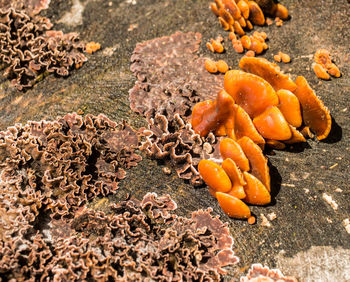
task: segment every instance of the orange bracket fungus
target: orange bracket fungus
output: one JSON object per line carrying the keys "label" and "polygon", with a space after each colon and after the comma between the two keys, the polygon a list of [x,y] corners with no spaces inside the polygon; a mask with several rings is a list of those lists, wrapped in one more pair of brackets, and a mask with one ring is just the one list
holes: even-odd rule
{"label": "orange bracket fungus", "polygon": [[270,182],[269,169],[267,165],[267,160],[264,156],[261,149],[249,137],[243,137],[236,142],[229,138],[223,139],[220,143],[220,151],[221,155],[224,160],[221,165],[209,160],[201,160],[198,166],[199,172],[205,182],[209,187],[209,192],[218,200],[219,204],[225,213],[231,217],[238,218],[244,218],[248,219],[251,215],[248,206],[243,202],[256,205],[265,205],[271,202],[270,189]]}
{"label": "orange bracket fungus", "polygon": [[234,101],[231,96],[227,94],[225,90],[221,90],[217,96],[216,102],[209,101],[203,102],[196,104],[193,109],[191,122],[193,129],[197,132],[202,136],[206,136],[209,132],[217,128],[218,124],[224,122],[232,112]]}
{"label": "orange bracket fungus", "polygon": [[331,118],[328,110],[316,96],[303,77],[298,77],[294,83],[287,75],[280,72],[277,66],[264,59],[242,57],[240,67],[247,72],[236,70],[226,72],[224,80],[224,90],[219,92],[215,101],[209,100],[196,104],[193,109],[191,121],[194,131],[203,136],[211,132],[217,135],[225,135],[229,137],[221,140],[220,145],[220,153],[223,160],[221,166],[212,161],[201,160],[199,172],[203,179],[208,184],[210,193],[218,200],[221,207],[229,216],[237,218],[250,218],[249,208],[243,202],[255,205],[265,205],[271,203],[269,166],[262,150],[265,144],[273,148],[284,149],[286,145],[306,141],[302,133],[309,128],[315,132],[319,140],[326,138],[330,131],[331,125]]}
{"label": "orange bracket fungus", "polygon": [[263,58],[243,57],[239,63],[239,67],[243,70],[250,73],[257,75],[265,80],[277,91],[281,89],[289,90],[293,92],[296,88],[296,85],[291,79],[288,75],[282,73],[277,65],[274,64]]}
{"label": "orange bracket fungus", "polygon": [[258,115],[262,113],[268,106],[273,106],[278,105],[278,97],[275,92],[271,85],[262,78],[256,75],[237,70],[230,70],[225,74],[224,85],[225,89],[232,97],[236,103],[240,106],[253,118]]}
{"label": "orange bracket fungus", "polygon": [[323,103],[316,95],[308,84],[306,80],[303,76],[299,76],[296,80],[297,88],[294,93],[301,103],[303,120],[306,126],[310,127],[311,130],[315,132],[316,135],[319,140],[325,139],[328,135],[331,129],[331,117],[328,109]]}

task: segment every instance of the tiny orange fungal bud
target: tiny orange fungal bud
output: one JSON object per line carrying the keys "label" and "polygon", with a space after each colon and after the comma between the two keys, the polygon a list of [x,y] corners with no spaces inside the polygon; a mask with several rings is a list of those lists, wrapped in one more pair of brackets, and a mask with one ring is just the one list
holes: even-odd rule
{"label": "tiny orange fungal bud", "polygon": [[334,77],[338,77],[337,78],[341,76],[341,74],[339,69],[333,62],[328,68],[328,73]]}
{"label": "tiny orange fungal bud", "polygon": [[255,57],[255,52],[251,50],[250,50],[246,52],[245,56],[250,57]]}
{"label": "tiny orange fungal bud", "polygon": [[236,40],[237,38],[234,32],[231,31],[229,34],[229,38],[232,42],[232,40]]}
{"label": "tiny orange fungal bud", "polygon": [[201,176],[206,184],[213,189],[218,192],[225,192],[225,193],[231,190],[232,184],[230,179],[222,167],[214,162],[209,160],[201,160],[198,165],[198,170]]}
{"label": "tiny orange fungal bud", "polygon": [[220,60],[216,62],[216,66],[218,71],[222,73],[226,73],[229,69],[229,68],[226,62],[222,60]]}
{"label": "tiny orange fungal bud", "polygon": [[255,224],[256,220],[257,219],[253,216],[250,216],[248,219],[248,224],[252,225]]}
{"label": "tiny orange fungal bud", "polygon": [[206,46],[210,51],[214,53],[215,51],[211,43],[209,41],[208,43],[207,41]]}
{"label": "tiny orange fungal bud", "polygon": [[273,59],[274,57],[274,61],[279,62],[281,62],[281,58],[280,55],[276,54],[278,55],[274,55]]}
{"label": "tiny orange fungal bud", "polygon": [[205,62],[205,67],[208,72],[212,73],[216,73],[218,70],[215,62],[209,59],[206,59]]}
{"label": "tiny orange fungal bud", "polygon": [[222,53],[224,50],[224,48],[222,44],[220,44],[222,43],[216,40],[213,40],[212,43],[212,45],[215,51],[219,53]]}
{"label": "tiny orange fungal bud", "polygon": [[280,56],[283,63],[289,63],[291,60],[290,56],[288,54],[284,53],[281,52]]}
{"label": "tiny orange fungal bud", "polygon": [[280,18],[281,19],[285,20],[288,19],[288,11],[286,7],[278,3],[277,5],[277,9],[275,15],[275,16]]}
{"label": "tiny orange fungal bud", "polygon": [[92,41],[88,43],[87,43],[85,47],[86,52],[90,54],[94,53],[95,52],[101,48],[101,47],[100,43],[97,43]]}
{"label": "tiny orange fungal bud", "polygon": [[251,44],[251,40],[250,37],[246,36],[248,35],[243,35],[245,36],[242,36],[240,40],[242,44],[245,49],[250,49]]}
{"label": "tiny orange fungal bud", "polygon": [[317,77],[324,80],[328,80],[330,79],[330,75],[328,74],[326,69],[321,65],[317,63],[314,63],[312,66],[313,70]]}

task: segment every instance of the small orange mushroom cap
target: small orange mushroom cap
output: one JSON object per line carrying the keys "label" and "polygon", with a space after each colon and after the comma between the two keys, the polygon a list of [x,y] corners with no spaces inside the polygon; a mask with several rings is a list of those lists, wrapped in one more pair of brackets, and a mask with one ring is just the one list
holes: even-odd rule
{"label": "small orange mushroom cap", "polygon": [[201,102],[196,104],[193,109],[192,114],[191,123],[194,131],[202,136],[206,136],[210,131],[217,129],[220,124],[226,121],[227,118],[233,113],[233,109],[234,101],[230,95],[223,90],[221,90],[217,96],[215,102],[209,101]]}
{"label": "small orange mushroom cap", "polygon": [[250,14],[249,12],[249,18],[251,21],[252,22],[257,25],[264,25],[265,23],[265,17],[261,9],[258,4],[254,1],[250,1],[248,2]]}
{"label": "small orange mushroom cap", "polygon": [[225,160],[228,158],[232,159],[238,166],[242,171],[249,171],[250,167],[249,166],[249,161],[245,155],[242,149],[238,143],[230,138],[224,138],[220,143],[220,153],[223,159]]}
{"label": "small orange mushroom cap", "polygon": [[279,103],[278,107],[279,109],[282,113],[288,123],[295,127],[300,127],[302,124],[302,118],[300,104],[298,99],[293,93],[288,90],[282,89],[281,89],[277,91],[277,95],[279,99]]}
{"label": "small orange mushroom cap", "polygon": [[222,164],[222,167],[225,171],[229,177],[233,185],[236,184],[245,185],[246,183],[245,181],[242,173],[235,162],[230,158],[228,158],[224,160]]}
{"label": "small orange mushroom cap", "polygon": [[201,160],[198,165],[198,170],[201,176],[206,184],[213,189],[218,192],[228,192],[231,190],[232,186],[231,180],[222,167],[214,162],[209,160]]}
{"label": "small orange mushroom cap", "polygon": [[260,180],[265,186],[270,193],[270,181],[269,168],[267,164],[267,158],[264,156],[262,151],[260,147],[254,143],[251,139],[247,137],[243,137],[237,141],[238,143],[241,147],[248,159],[250,164],[250,173],[252,174]]}
{"label": "small orange mushroom cap", "polygon": [[239,63],[239,67],[243,70],[250,73],[257,75],[264,79],[277,91],[280,89],[285,89],[293,92],[297,88],[296,84],[292,81],[288,75],[282,73],[277,65],[263,58],[249,57],[243,57]]}
{"label": "small orange mushroom cap", "polygon": [[296,80],[297,88],[294,92],[300,102],[302,109],[302,114],[305,125],[310,127],[312,131],[314,131],[318,139],[321,140],[327,137],[331,129],[331,116],[327,107],[323,103],[316,95],[303,76],[299,76]]}
{"label": "small orange mushroom cap", "polygon": [[[267,81],[260,77],[256,75],[248,73],[238,70],[231,70],[226,73],[224,79],[224,87],[227,92],[232,96],[236,103],[242,107],[252,118],[262,113],[268,106],[272,106],[277,105],[279,101],[277,96],[273,88]],[[249,56],[244,58],[250,58]]]}
{"label": "small orange mushroom cap", "polygon": [[241,218],[239,219],[249,218],[251,215],[249,208],[244,202],[237,198],[231,195],[224,193],[220,192],[216,192],[216,196],[220,206],[227,215],[234,218]]}
{"label": "small orange mushroom cap", "polygon": [[259,179],[247,172],[244,172],[244,176],[247,183],[244,187],[244,190],[246,194],[246,196],[244,199],[245,202],[250,204],[257,205],[265,205],[271,202],[271,196],[269,192]]}
{"label": "small orange mushroom cap", "polygon": [[266,109],[263,113],[253,119],[253,122],[258,131],[263,137],[267,139],[280,140],[287,140],[291,138],[292,134],[288,124],[280,110],[275,106],[271,106]]}
{"label": "small orange mushroom cap", "polygon": [[234,105],[234,115],[235,113],[234,123],[235,135],[237,139],[247,136],[257,144],[261,145],[263,147],[265,143],[264,139],[259,133],[255,127],[251,119],[248,114],[244,111],[244,109],[237,105]]}

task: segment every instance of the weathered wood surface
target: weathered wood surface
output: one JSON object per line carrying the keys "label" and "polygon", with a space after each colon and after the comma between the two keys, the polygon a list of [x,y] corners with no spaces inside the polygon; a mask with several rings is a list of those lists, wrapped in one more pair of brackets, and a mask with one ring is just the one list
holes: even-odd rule
{"label": "weathered wood surface", "polygon": [[[286,274],[295,276],[305,281],[314,281],[319,278],[324,281],[350,281],[350,252],[350,236],[344,224],[350,217],[350,137],[349,99],[350,87],[350,35],[349,31],[350,5],[347,0],[333,1],[303,1],[282,1],[288,8],[292,17],[281,28],[274,25],[255,28],[264,31],[269,35],[269,50],[262,56],[270,60],[279,50],[291,55],[292,63],[280,65],[286,72],[304,76],[331,111],[334,125],[330,137],[322,142],[308,140],[307,144],[270,155],[271,175],[275,198],[273,203],[267,207],[252,207],[252,211],[257,215],[257,224],[250,226],[245,221],[233,220],[224,215],[215,199],[211,197],[206,189],[196,189],[177,178],[174,172],[168,177],[162,173],[162,165],[145,158],[139,166],[128,172],[128,177],[121,183],[121,190],[130,192],[140,197],[149,191],[168,193],[177,201],[180,213],[187,214],[199,208],[213,207],[216,214],[220,215],[223,221],[229,222],[235,242],[235,251],[242,261],[229,272],[236,278],[246,271],[252,263],[260,262],[271,267],[280,267]],[[213,55],[205,46],[205,42],[218,35],[229,36],[221,28],[216,18],[208,8],[210,1],[200,0],[154,1],[146,0],[120,1],[88,0],[52,1],[49,8],[41,13],[52,20],[55,29],[80,32],[82,40],[100,42],[103,49],[89,57],[89,61],[67,78],[61,78],[51,75],[24,93],[11,88],[6,80],[0,80],[0,129],[27,120],[53,119],[57,116],[80,110],[86,113],[98,114],[103,113],[113,120],[118,121],[125,119],[136,128],[146,125],[145,119],[129,110],[128,92],[136,80],[129,68],[131,55],[136,43],[156,37],[171,34],[178,30],[200,32],[204,37],[198,54],[226,60],[230,66],[236,67],[241,56],[235,53],[230,44],[226,43],[226,53]],[[343,74],[341,78],[328,81],[319,81],[311,70],[312,56],[318,48],[328,48]],[[270,222],[270,227],[262,226],[261,213],[265,216],[274,212],[277,218]],[[338,206],[334,208],[325,199],[325,195],[331,196]]]}

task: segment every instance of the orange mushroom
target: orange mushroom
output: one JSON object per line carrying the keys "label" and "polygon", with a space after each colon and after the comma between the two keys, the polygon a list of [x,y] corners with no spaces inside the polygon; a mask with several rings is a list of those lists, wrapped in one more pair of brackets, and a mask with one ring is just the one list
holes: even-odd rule
{"label": "orange mushroom", "polygon": [[261,9],[258,4],[254,1],[250,1],[248,2],[249,8],[249,20],[255,24],[258,25],[264,25],[265,23],[265,17]]}
{"label": "orange mushroom", "polygon": [[260,180],[253,175],[247,172],[244,172],[244,177],[247,183],[244,187],[244,189],[246,196],[244,199],[245,202],[249,204],[258,205],[265,205],[271,202],[271,196],[269,192]]}
{"label": "orange mushroom", "polygon": [[220,192],[216,192],[216,197],[222,210],[229,216],[235,218],[245,219],[250,217],[251,215],[249,208],[244,202],[237,198],[231,195],[224,193]]}
{"label": "orange mushroom", "polygon": [[206,184],[213,189],[218,192],[228,192],[231,190],[232,186],[231,180],[222,167],[214,162],[209,160],[201,160],[198,165],[198,170],[201,176]]}
{"label": "orange mushroom", "polygon": [[244,179],[243,175],[241,171],[235,162],[230,158],[226,158],[221,165],[229,177],[233,185],[237,184],[241,185],[245,185],[246,183]]}
{"label": "orange mushroom", "polygon": [[238,166],[242,171],[249,171],[250,167],[249,166],[249,161],[245,155],[242,149],[238,143],[230,138],[224,138],[220,143],[220,153],[223,159],[225,160],[229,158],[233,160]]}
{"label": "orange mushroom", "polygon": [[302,112],[303,120],[306,126],[309,126],[312,131],[314,131],[318,139],[321,140],[327,137],[331,129],[331,116],[327,107],[323,103],[316,95],[309,85],[306,80],[303,76],[299,76],[296,80],[297,88],[294,92],[300,102],[302,108]]}
{"label": "orange mushroom", "polygon": [[253,119],[253,122],[258,131],[263,137],[267,139],[280,140],[287,140],[291,138],[292,134],[288,124],[280,110],[275,106],[270,106],[261,114]]}
{"label": "orange mushroom", "polygon": [[249,57],[243,57],[239,63],[239,67],[243,70],[250,73],[257,75],[265,80],[277,91],[280,89],[285,89],[293,92],[297,88],[296,84],[292,81],[288,75],[282,73],[277,65],[263,58]]}
{"label": "orange mushroom", "polygon": [[292,137],[290,139],[282,141],[285,142],[283,143],[290,144],[302,142],[306,142],[304,135],[298,130],[295,127],[291,126],[290,125],[290,129],[292,133]]}
{"label": "orange mushroom", "polygon": [[262,151],[260,147],[254,143],[251,139],[247,137],[240,138],[237,142],[241,147],[248,159],[250,164],[250,172],[256,177],[265,185],[266,189],[270,192],[270,180],[269,169],[267,163],[267,158],[264,156]]}
{"label": "orange mushroom", "polygon": [[281,89],[277,91],[277,95],[279,99],[279,103],[278,107],[279,109],[282,113],[288,123],[295,127],[300,127],[302,124],[302,118],[299,100],[298,99],[293,93],[288,90],[282,89]]}
{"label": "orange mushroom", "polygon": [[192,126],[196,133],[200,134],[202,136],[206,136],[209,132],[214,130],[229,117],[233,113],[233,109],[234,101],[230,95],[223,90],[221,90],[217,96],[215,102],[209,101],[198,103],[194,106],[192,113],[192,117],[191,122]]}
{"label": "orange mushroom", "polygon": [[268,140],[270,139],[266,140],[266,144],[270,147],[274,149],[282,150],[286,148],[286,146],[283,142],[275,140]]}
{"label": "orange mushroom", "polygon": [[[224,79],[224,87],[227,92],[232,96],[236,103],[242,107],[252,118],[260,114],[269,106],[274,106],[278,104],[278,97],[272,87],[267,81],[260,77],[256,75],[237,70],[231,70],[226,73]],[[242,57],[248,59],[253,59],[253,57]]]}
{"label": "orange mushroom", "polygon": [[243,17],[245,18],[243,19],[248,19],[249,17],[249,6],[247,2],[243,0],[239,0],[241,1],[238,1],[237,5],[239,8]]}
{"label": "orange mushroom", "polygon": [[235,20],[238,20],[241,16],[241,12],[236,3],[234,0],[222,0],[223,3],[225,8],[228,10]]}
{"label": "orange mushroom", "polygon": [[234,115],[234,127],[235,137],[238,139],[247,136],[257,144],[258,144],[262,147],[264,147],[265,141],[264,139],[259,133],[255,127],[251,119],[247,113],[245,112],[243,108],[237,105],[233,105],[235,117]]}

